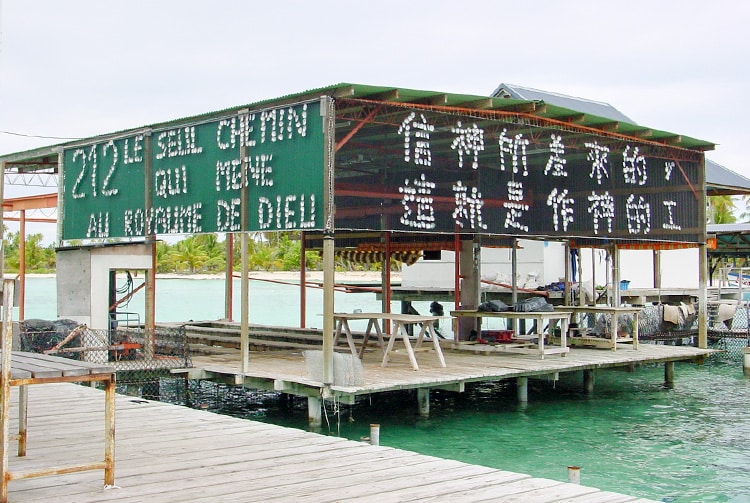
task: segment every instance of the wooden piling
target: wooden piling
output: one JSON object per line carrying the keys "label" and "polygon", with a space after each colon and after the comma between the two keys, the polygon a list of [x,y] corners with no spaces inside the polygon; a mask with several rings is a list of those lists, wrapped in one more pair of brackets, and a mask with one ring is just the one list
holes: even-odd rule
{"label": "wooden piling", "polygon": [[583,389],[585,394],[590,395],[594,393],[595,375],[593,369],[584,369],[583,372]]}
{"label": "wooden piling", "polygon": [[311,429],[316,429],[322,427],[322,400],[318,397],[308,397],[308,424]]}
{"label": "wooden piling", "polygon": [[580,467],[578,466],[568,466],[568,482],[571,483],[576,484],[580,484]]}
{"label": "wooden piling", "polygon": [[528,377],[516,377],[517,393],[517,398],[520,403],[528,403]]}
{"label": "wooden piling", "polygon": [[670,361],[665,363],[664,372],[664,383],[665,387],[670,388],[674,387],[674,361]]}
{"label": "wooden piling", "polygon": [[370,444],[373,445],[379,445],[380,424],[370,424]]}
{"label": "wooden piling", "polygon": [[428,417],[430,412],[430,392],[429,388],[418,388],[417,393],[418,411],[420,416],[424,417]]}

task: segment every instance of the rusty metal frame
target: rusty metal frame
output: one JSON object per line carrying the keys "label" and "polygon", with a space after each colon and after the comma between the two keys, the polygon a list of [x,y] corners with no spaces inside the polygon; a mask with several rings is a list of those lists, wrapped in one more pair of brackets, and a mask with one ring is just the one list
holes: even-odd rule
{"label": "rusty metal frame", "polygon": [[[0,375],[0,440],[2,451],[0,458],[0,503],[6,503],[8,499],[8,481],[53,475],[74,473],[91,470],[104,470],[104,486],[114,486],[115,452],[115,391],[116,373],[113,367],[109,372],[99,372],[82,375],[63,375],[51,377],[34,377],[29,374],[12,377],[11,367],[12,349],[12,313],[14,286],[14,280],[3,279],[2,351],[2,369]],[[18,456],[24,457],[26,453],[28,417],[27,412],[28,403],[27,386],[31,385],[64,382],[102,382],[105,386],[105,396],[104,461],[66,465],[21,471],[11,471],[8,466],[9,442],[12,438],[18,441]],[[11,386],[19,386],[19,434],[11,436],[9,431],[10,393]]]}

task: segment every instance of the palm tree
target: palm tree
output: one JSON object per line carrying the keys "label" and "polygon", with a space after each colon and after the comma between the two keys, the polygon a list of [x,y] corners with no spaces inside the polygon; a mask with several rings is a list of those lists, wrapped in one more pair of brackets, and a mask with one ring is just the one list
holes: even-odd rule
{"label": "palm tree", "polygon": [[163,241],[158,241],[156,245],[156,256],[157,272],[163,273],[175,271],[176,267],[171,255],[171,248],[169,244]]}
{"label": "palm tree", "polygon": [[708,199],[707,223],[718,224],[736,223],[737,218],[734,212],[737,209],[734,201],[731,196],[710,196]]}
{"label": "palm tree", "polygon": [[179,270],[186,270],[191,273],[195,273],[202,269],[209,258],[204,248],[195,238],[195,236],[191,236],[186,239],[178,242],[170,252],[170,256],[175,260]]}
{"label": "palm tree", "polygon": [[740,222],[746,222],[750,221],[750,195],[742,195],[740,200],[744,206],[744,208],[741,212],[738,218],[739,218]]}
{"label": "palm tree", "polygon": [[194,236],[196,243],[202,247],[208,257],[204,265],[207,270],[214,271],[218,271],[224,269],[226,261],[226,250],[225,243],[219,241],[217,235],[213,233],[203,234]]}

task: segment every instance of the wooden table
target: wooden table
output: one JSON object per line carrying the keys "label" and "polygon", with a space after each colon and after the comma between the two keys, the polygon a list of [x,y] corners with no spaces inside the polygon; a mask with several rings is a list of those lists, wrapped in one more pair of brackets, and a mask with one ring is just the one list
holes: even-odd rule
{"label": "wooden table", "polygon": [[[0,502],[6,503],[8,496],[8,484],[10,480],[74,473],[82,471],[104,469],[104,486],[114,486],[115,426],[115,389],[116,371],[113,366],[96,364],[41,354],[12,351],[12,323],[14,283],[13,279],[2,279],[2,345],[0,349],[0,439],[2,450],[0,457]],[[105,386],[104,460],[100,461],[43,468],[36,467],[26,471],[9,471],[9,440],[18,440],[18,456],[22,457],[26,455],[28,386],[63,382],[103,382]],[[9,425],[10,419],[10,386],[19,386],[19,433],[11,437]],[[89,438],[82,432],[71,433],[80,437],[82,442],[88,442]]]}
{"label": "wooden table", "polygon": [[[642,308],[635,307],[589,306],[559,306],[555,308],[569,312],[571,312],[575,315],[593,314],[596,318],[599,315],[610,315],[610,326],[609,333],[598,336],[594,335],[588,330],[572,330],[568,337],[568,343],[572,346],[589,346],[607,348],[615,351],[618,343],[632,343],[634,351],[638,349],[638,321],[639,314]],[[620,315],[633,315],[633,328],[631,336],[620,336],[618,333],[618,319]]]}
{"label": "wooden table", "polygon": [[[379,345],[383,350],[383,358],[381,366],[386,368],[396,339],[400,337],[404,344],[413,370],[419,370],[414,350],[420,349],[425,336],[429,333],[429,337],[432,341],[434,349],[442,367],[447,367],[440,346],[437,333],[434,328],[434,322],[443,318],[439,316],[428,316],[408,314],[384,313],[335,313],[336,329],[334,340],[334,345],[337,343],[342,331],[345,333],[350,350],[354,356],[362,357],[370,336],[374,330],[377,336]],[[353,320],[369,320],[364,336],[359,353],[356,349],[349,323]],[[386,345],[380,324],[381,320],[388,320],[393,323],[392,330]],[[411,344],[407,326],[421,324],[421,328],[414,347]]]}
{"label": "wooden table", "polygon": [[[489,312],[473,310],[457,310],[450,313],[454,317],[465,317],[478,318],[481,332],[481,318],[501,318],[510,320],[519,319],[529,319],[535,321],[535,333],[526,335],[516,335],[513,342],[505,344],[498,344],[479,348],[461,341],[455,342],[457,349],[465,349],[486,352],[503,352],[539,355],[542,360],[545,355],[558,354],[565,356],[569,351],[567,344],[567,334],[571,312],[562,310],[539,312],[517,312],[513,311],[497,312]],[[552,347],[545,344],[545,335],[544,330],[545,322],[550,324],[550,334],[554,325],[559,323],[561,335],[559,346]]]}

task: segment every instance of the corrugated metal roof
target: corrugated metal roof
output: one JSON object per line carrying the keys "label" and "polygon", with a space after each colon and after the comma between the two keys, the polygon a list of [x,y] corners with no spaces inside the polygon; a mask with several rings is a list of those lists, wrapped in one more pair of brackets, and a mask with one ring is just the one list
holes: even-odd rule
{"label": "corrugated metal roof", "polygon": [[705,159],[707,195],[711,196],[720,195],[729,195],[750,194],[750,179],[727,168],[709,159]]}
{"label": "corrugated metal roof", "polygon": [[719,234],[742,233],[750,233],[750,223],[734,223],[730,224],[707,224],[706,229],[708,234]]}
{"label": "corrugated metal roof", "polygon": [[492,93],[492,97],[506,97],[524,100],[536,100],[585,113],[607,118],[612,120],[636,124],[635,122],[613,106],[607,103],[550,92],[512,84],[502,83]]}
{"label": "corrugated metal roof", "polygon": [[461,94],[383,86],[343,83],[312,89],[292,94],[197,115],[110,133],[24,152],[0,156],[0,161],[26,161],[53,154],[59,148],[83,142],[88,143],[100,139],[120,136],[146,129],[159,129],[172,127],[178,124],[198,122],[235,113],[243,109],[258,110],[316,98],[323,95],[367,99],[399,103],[414,103],[481,110],[501,110],[525,113],[539,118],[563,122],[572,126],[593,128],[650,141],[659,142],[678,147],[697,150],[710,150],[714,148],[714,143],[669,132],[651,129],[628,122],[619,122],[609,117],[557,105],[551,101],[535,100]]}

